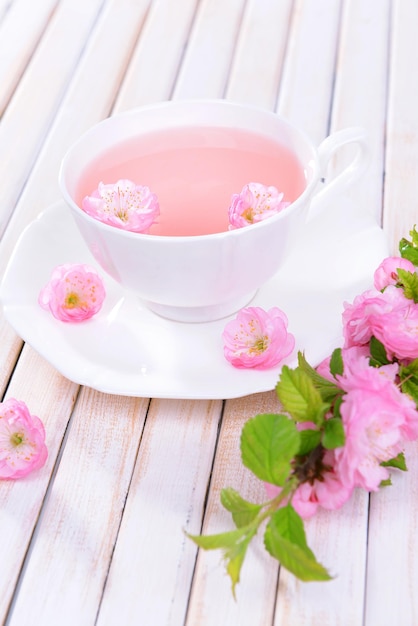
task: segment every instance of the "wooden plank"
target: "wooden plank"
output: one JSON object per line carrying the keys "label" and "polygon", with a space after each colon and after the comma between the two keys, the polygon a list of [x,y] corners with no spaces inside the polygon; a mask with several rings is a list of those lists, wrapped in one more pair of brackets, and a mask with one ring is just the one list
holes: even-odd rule
{"label": "wooden plank", "polygon": [[[407,447],[406,456],[409,472],[400,474],[394,472],[392,478],[393,486],[372,496],[370,511],[367,585],[366,624],[370,626],[394,622],[413,624],[418,621],[418,595],[416,591],[418,582],[417,505],[417,486],[418,476],[417,447],[415,443]],[[398,254],[397,244],[402,236],[408,236],[410,230],[417,221],[417,211],[414,199],[418,192],[418,85],[411,78],[414,71],[414,60],[418,53],[418,41],[414,25],[418,19],[418,5],[413,1],[394,1],[392,7],[391,53],[388,109],[387,148],[384,195],[384,227],[390,241],[393,253]]]}
{"label": "wooden plank", "polygon": [[292,5],[291,0],[280,2],[273,0],[250,0],[246,6],[238,38],[226,94],[227,99],[246,103],[274,110],[286,46],[288,29]]}
{"label": "wooden plank", "polygon": [[15,0],[0,23],[0,116],[2,115],[9,100],[35,50],[57,3],[57,0],[36,0],[36,4],[31,0]]}
{"label": "wooden plank", "polygon": [[332,98],[335,63],[339,34],[340,0],[317,0],[313,3],[308,0],[296,0],[288,37],[288,42],[277,108],[278,112],[303,129],[316,145],[328,134],[328,123]]}
{"label": "wooden plank", "polygon": [[[357,3],[347,5],[346,23],[345,44],[352,42],[344,57],[349,60],[339,74],[345,84],[336,105],[336,117],[349,121],[357,119],[368,129],[372,147],[372,164],[366,180],[360,183],[360,195],[367,198],[373,211],[379,216],[382,199],[381,183],[384,166],[385,117],[387,82],[388,35],[390,3]],[[408,583],[416,579],[417,569],[409,555],[414,554],[416,549],[416,526],[414,509],[410,507],[415,489],[417,467],[414,461],[407,478],[399,476],[394,488],[371,496],[367,580],[366,624],[374,625],[398,621],[411,624],[417,619],[418,609],[415,592]],[[417,49],[416,38],[411,24],[418,16],[415,5],[398,3],[395,11],[392,35],[392,62],[390,78],[389,125],[386,173],[384,225],[393,242],[393,252],[404,223],[407,230],[415,221],[414,209],[398,212],[398,203],[416,193],[416,172],[411,171],[411,164],[416,162],[418,131],[415,114],[418,92],[409,79],[405,67],[413,49]],[[405,571],[405,566],[408,572],[406,576],[391,576],[393,571]],[[391,511],[397,511],[396,520],[388,521],[392,516]],[[353,94],[347,107],[348,93]],[[394,524],[399,524],[399,529],[395,531]]]}
{"label": "wooden plank", "polygon": [[[203,553],[199,555],[193,586],[193,590],[186,624],[240,623],[267,624],[266,617],[272,618],[277,564],[263,554],[260,564],[258,550],[246,569],[250,582],[243,591],[238,590],[239,604],[233,602],[229,583],[222,572],[219,554]],[[221,97],[228,80],[230,59],[232,60],[234,40],[241,16],[242,5],[236,2],[224,3],[204,2],[201,6],[194,25],[174,93],[174,97]],[[219,511],[219,492],[228,480],[248,486],[254,495],[261,486],[254,484],[237,461],[238,450],[237,445],[241,422],[254,405],[248,397],[240,403],[227,403],[227,414],[224,418],[218,450],[214,478],[211,484],[204,528],[205,532],[215,532],[229,523],[224,511]],[[250,3],[244,22],[245,29],[239,44],[240,50],[235,58],[233,83],[226,96],[231,99],[245,99],[243,92],[239,92],[239,76],[246,66],[246,43],[251,38],[250,50],[256,46],[261,24],[250,21],[259,12],[265,10],[265,5]],[[265,92],[261,89],[258,95],[258,102],[270,107],[275,78],[261,83],[263,90],[267,84],[271,91]],[[261,52],[256,62],[260,65],[275,44],[280,52],[280,41],[272,43],[271,39]],[[265,406],[265,396],[259,395],[258,402]],[[191,532],[198,532],[199,528],[190,525]],[[212,39],[216,31],[216,47]],[[267,598],[267,606],[262,605]],[[251,586],[252,594],[247,593]],[[255,622],[253,617],[258,614]]]}
{"label": "wooden plank", "polygon": [[[151,0],[143,0],[133,3],[129,0],[110,0],[101,17],[79,64],[66,96],[62,102],[42,151],[32,171],[5,233],[0,243],[0,277],[3,272],[17,240],[23,229],[43,210],[60,199],[61,195],[58,185],[58,174],[61,161],[66,151],[75,139],[92,125],[109,114],[146,13]],[[30,96],[33,86],[24,84],[21,89],[22,96],[26,101]],[[50,42],[49,55],[54,56],[56,42]],[[6,160],[4,166],[8,174],[13,165]],[[21,110],[18,118],[29,119]],[[98,71],[98,67],[106,67],[106,72]],[[115,30],[116,19],[119,26]],[[108,46],[111,39],[113,46]]]}
{"label": "wooden plank", "polygon": [[[386,113],[389,50],[390,0],[374,0],[366,3],[361,0],[353,0],[344,4],[339,51],[336,72],[335,90],[332,109],[331,132],[338,129],[353,126],[362,126],[367,132],[370,151],[370,162],[367,172],[345,193],[355,203],[361,203],[363,210],[369,212],[377,222],[381,223],[383,196],[383,177],[385,153]],[[352,154],[343,151],[336,156],[331,168],[331,173],[339,170],[346,165]]]}
{"label": "wooden plank", "polygon": [[[280,93],[278,110],[292,121],[301,126],[317,145],[330,132],[351,126],[362,126],[368,131],[370,138],[371,165],[368,171],[340,193],[352,197],[352,214],[347,216],[346,209],[339,201],[337,192],[334,201],[315,206],[318,216],[322,209],[329,212],[326,216],[329,225],[333,225],[336,235],[343,233],[350,219],[352,227],[360,221],[365,229],[367,219],[371,229],[380,218],[382,199],[382,171],[384,156],[384,139],[387,50],[387,43],[389,23],[389,2],[365,3],[357,1],[345,3],[341,10],[337,3],[325,0],[319,4],[298,2],[292,25],[292,32],[289,36],[289,51],[286,60]],[[328,170],[328,177],[332,177],[353,158],[353,150],[345,148],[338,152]],[[372,96],[366,88],[366,83],[372,87]],[[371,97],[376,104],[370,107]],[[334,73],[337,69],[334,87]]]}
{"label": "wooden plank", "polygon": [[183,624],[186,611],[196,552],[194,544],[186,538],[183,531],[199,528],[210,473],[222,401],[187,401],[153,400],[148,417],[103,598],[97,624],[101,626],[117,624]]}
{"label": "wooden plank", "polygon": [[[180,624],[183,620],[195,552],[180,533],[185,515],[191,531],[198,531],[213,446],[213,429],[209,446],[201,438],[206,404],[157,401],[147,427],[126,508],[99,620],[113,625],[111,604],[116,597],[136,617],[149,605],[152,616],[165,615],[166,623]],[[107,446],[113,445],[112,437],[130,449],[127,464],[134,465],[132,447],[139,439],[139,429],[128,443],[128,435],[114,428],[118,411],[127,407],[124,400],[116,411],[115,399],[102,400],[86,391],[80,406],[93,412],[88,421],[80,412],[74,417],[56,480],[46,503],[30,556],[10,624],[18,626],[26,622],[55,623],[57,615],[69,615],[69,623],[93,623],[111,553],[111,544],[117,535],[126,480],[117,497],[116,515],[112,515],[108,492],[115,488],[115,460]],[[261,546],[252,548],[238,592],[238,605],[234,605],[218,553],[199,555],[187,624],[314,624],[360,624],[363,605],[359,592],[364,582],[366,495],[360,493],[340,512],[320,516],[308,524],[308,539],[320,558],[338,577],[333,583],[316,586],[300,584],[281,571],[277,608],[274,612],[277,565],[265,557]],[[120,28],[110,28],[118,12],[114,3],[106,29],[100,25],[95,43],[80,67],[65,104],[18,205],[22,209],[2,250],[4,263],[21,227],[58,196],[55,174],[66,142],[109,112],[129,56],[148,6],[143,5],[124,22],[130,34],[119,58],[117,45],[105,53],[105,33],[117,34]],[[389,616],[391,622],[416,623],[415,509],[417,465],[412,461],[409,474],[396,479],[395,487],[372,496],[366,626],[383,625]],[[332,72],[338,35],[339,2],[297,2],[278,109],[285,110],[318,141],[326,134],[332,90]],[[350,122],[350,99],[357,83],[355,67],[367,74],[375,88],[382,89],[383,74],[379,73],[385,34],[384,10],[389,4],[384,0],[379,6],[360,2],[345,3],[342,15],[341,45],[332,124],[335,128]],[[394,213],[408,202],[407,217],[414,214],[410,199],[417,196],[414,184],[408,179],[404,189],[396,167],[398,155],[408,175],[415,175],[416,151],[404,148],[409,137],[415,146],[415,134],[396,134],[406,119],[414,131],[415,113],[400,98],[411,98],[416,111],[415,87],[407,79],[409,58],[416,42],[402,42],[401,23],[407,19],[409,38],[417,16],[409,4],[396,5],[390,118],[395,135],[389,135],[387,209],[395,225],[400,216]],[[230,518],[219,506],[219,490],[228,484],[241,490],[249,497],[262,497],[262,488],[241,468],[237,446],[242,420],[270,407],[265,394],[257,397],[228,402],[210,492],[204,531],[225,530]],[[72,384],[62,380],[26,348],[9,391],[33,404],[40,415],[48,405],[48,431],[53,450],[58,451],[71,408]],[[18,545],[3,570],[3,576],[17,575],[46,486],[44,474],[13,485],[13,497],[4,489],[6,509],[0,511],[0,529]],[[206,94],[222,96],[232,60],[232,76],[227,97],[250,100],[253,96],[239,80],[247,62],[246,40],[254,46],[259,27],[254,17],[266,7],[248,0],[243,19],[245,34],[238,38],[239,51],[214,60],[219,70]],[[152,56],[146,61],[159,28],[163,28],[166,15],[155,2],[140,37],[134,63],[128,73],[117,108],[135,105],[145,94],[135,82],[135,66],[152,78]],[[176,42],[166,48],[174,58],[157,57],[165,76],[152,93],[166,98],[171,89],[193,12],[191,3],[177,23]],[[204,93],[198,68],[187,53],[178,96]],[[265,76],[259,76],[259,103],[269,107],[281,60],[273,58]],[[366,94],[355,94],[353,105],[376,132],[382,121],[380,107],[375,121]],[[73,514],[87,508],[85,496],[74,491],[82,484],[91,491],[96,515],[81,520]],[[20,342],[1,326],[8,343],[5,354],[17,353]],[[151,529],[169,529],[160,542],[149,534]],[[8,355],[3,376],[4,385],[14,364]],[[179,407],[189,417],[183,424],[172,411]],[[109,537],[101,513],[102,498],[110,528]],[[99,77],[96,67],[103,67],[104,59],[113,64]],[[141,557],[151,564],[143,581]],[[128,400],[130,426],[134,422],[132,400]],[[194,474],[189,467],[191,443],[199,449],[191,454]],[[194,28],[206,33],[204,24],[197,19]],[[373,48],[369,55],[367,33],[372,34]],[[268,41],[281,55],[281,42]],[[106,460],[99,473],[95,460]],[[63,607],[59,602],[61,588],[65,590]],[[51,535],[53,556],[46,546]],[[144,587],[138,600],[138,579]],[[5,607],[12,596],[6,589]],[[134,553],[135,566],[132,571],[130,554]],[[232,3],[224,2],[228,16]],[[64,563],[59,563],[60,552],[64,551]],[[81,466],[90,468],[81,477]],[[241,19],[241,7],[233,19]],[[123,587],[131,577],[129,591]],[[75,613],[82,604],[82,617]],[[192,77],[197,76],[195,92]]]}
{"label": "wooden plank", "polygon": [[[85,55],[73,80],[68,94],[63,102],[52,131],[26,185],[7,230],[0,243],[0,276],[4,270],[19,236],[23,229],[46,207],[60,198],[60,192],[58,188],[58,171],[60,162],[65,151],[75,138],[90,126],[109,113],[130,56],[131,51],[145,16],[149,1],[132,3],[128,0],[118,0],[109,3],[101,18],[86,50]],[[1,314],[0,319],[0,354],[2,366],[0,373],[0,384],[5,385],[20,350],[21,342]],[[32,81],[22,82],[19,91],[25,107],[34,88]],[[58,34],[52,38],[49,32],[46,36],[49,42],[48,55],[55,56],[55,46],[59,47]],[[26,120],[31,118],[19,106],[14,123],[21,126],[21,119]],[[2,166],[7,169],[7,176],[14,164],[6,158]],[[59,21],[60,29],[65,27],[65,12]],[[103,63],[106,67],[108,73],[96,71]],[[110,49],[108,41],[112,37],[115,47]],[[74,50],[81,44],[76,37],[74,44]],[[119,25],[119,29],[114,28],[116,17]]]}
{"label": "wooden plank", "polygon": [[[78,102],[82,103],[84,94],[83,90],[77,91],[76,93],[76,88],[74,85],[74,91],[72,91],[72,95],[74,99],[69,100],[69,111],[72,111],[76,105],[80,106]],[[99,59],[104,51],[104,48],[100,48],[100,53],[97,49],[94,57],[90,50],[89,52],[88,58],[91,64],[89,67],[92,69],[96,67]],[[100,103],[103,107],[103,101],[107,102],[106,101],[103,92],[106,93],[105,89],[102,87],[106,87],[105,80],[103,78],[103,84],[100,85],[97,90],[97,93],[100,93],[100,88],[102,88],[101,92],[101,101]],[[72,141],[74,137],[74,128],[70,129],[65,129],[66,137]],[[91,77],[88,73],[84,73],[82,81],[83,81],[83,85],[87,85],[89,80],[91,85]],[[49,181],[49,169],[45,165],[45,175],[44,179]],[[68,112],[64,108],[63,119],[68,120]],[[28,204],[28,208],[33,211],[33,206],[31,209],[29,206],[29,198],[33,197],[33,194],[28,194],[27,200]],[[113,28],[112,21],[109,17],[108,26],[111,31]],[[42,178],[37,176],[36,178],[38,186]],[[104,47],[107,39],[103,36],[102,43]],[[64,126],[63,124],[59,126],[60,129],[64,130]],[[60,132],[57,130],[57,139]],[[80,121],[85,123],[85,119]],[[50,162],[54,162],[52,159],[52,157]],[[36,189],[36,185],[34,185],[34,189]],[[16,228],[16,232],[20,229]],[[131,23],[132,21],[132,15],[131,17]],[[126,33],[124,33],[124,34],[126,38]],[[98,96],[97,103],[99,99]],[[58,127],[58,122],[56,126]],[[114,6],[116,7],[116,3]],[[119,9],[119,2],[118,7]],[[74,101],[77,100],[77,102]],[[51,157],[51,154],[49,156]]]}
{"label": "wooden plank", "polygon": [[[27,187],[27,195],[20,206],[23,213],[26,205],[29,214],[15,225],[14,235],[9,241],[10,249],[1,257],[4,265],[21,229],[42,207],[42,192],[45,191],[47,197],[52,190],[52,197],[57,198],[56,177],[61,156],[78,131],[69,125],[69,120],[79,124],[82,132],[89,125],[108,113],[123,75],[124,70],[143,18],[148,2],[134,4],[128,1],[117,2],[109,3],[109,7],[98,24],[98,31],[92,38],[92,50],[88,49],[89,53],[87,67],[88,71],[84,73],[86,66],[82,64],[76,77],[73,90],[66,101],[67,107],[63,109],[55,137],[56,143],[52,142],[50,150],[41,161],[43,176],[38,177],[39,171],[33,173],[32,185]],[[96,71],[106,60],[106,55],[109,57],[106,66],[112,77],[112,81],[105,73]],[[116,44],[116,49],[109,48],[108,43],[111,36]],[[50,597],[52,602],[58,602],[60,596],[57,592]],[[116,14],[120,25],[120,30],[114,28]],[[96,98],[90,97],[97,86]],[[35,197],[40,199],[41,204],[34,203]],[[99,408],[104,411],[107,406],[99,404]],[[25,608],[20,609],[18,604],[16,610],[25,612]],[[39,604],[43,601],[42,594],[39,595]],[[94,84],[95,75],[100,84]],[[50,586],[43,580],[40,585]],[[50,55],[54,49],[51,43]],[[75,111],[82,113],[76,116]],[[64,136],[64,144],[60,143]],[[54,150],[58,150],[58,157]],[[96,422],[100,423],[100,416]],[[103,565],[107,569],[107,562]],[[102,593],[100,587],[98,594]],[[33,367],[37,367],[34,362]],[[78,591],[73,592],[77,595]]]}
{"label": "wooden plank", "polygon": [[0,22],[6,17],[9,10],[13,2],[13,0],[0,0]]}
{"label": "wooden plank", "polygon": [[2,397],[9,380],[21,351],[22,347],[22,340],[16,334],[9,324],[5,322],[2,311],[0,311],[0,392]]}
{"label": "wooden plank", "polygon": [[0,492],[0,530],[2,537],[0,579],[0,622],[2,623],[7,613],[27,550],[37,521],[60,448],[77,393],[79,387],[58,374],[50,365],[38,357],[29,347],[25,347],[7,392],[7,397],[14,397],[26,403],[31,413],[38,416],[44,424],[46,432],[46,442],[48,449],[48,458],[45,466],[25,479],[14,481],[2,481]]}
{"label": "wooden plank", "polygon": [[[340,511],[317,515],[307,523],[307,531],[311,546],[318,557],[337,576],[332,582],[324,584],[302,584],[286,572],[281,572],[274,625],[295,624],[362,624],[366,552],[364,543],[367,532],[367,494],[358,494]],[[345,13],[340,24],[340,3],[326,1],[318,3],[299,2],[296,6],[279,98],[278,111],[300,126],[318,143],[328,134],[328,126],[333,98],[334,72],[338,49],[340,30],[356,32],[357,16]],[[340,81],[345,81],[345,73],[351,71],[346,54],[340,61],[346,62],[341,67]],[[346,223],[348,216],[343,216]],[[345,123],[341,116],[341,124]]]}
{"label": "wooden plank", "polygon": [[61,625],[90,625],[94,622],[119,526],[148,404],[146,399],[109,396],[84,388],[79,398],[73,414],[67,439],[57,472],[44,506],[30,553],[30,558],[24,570],[9,622],[10,626],[16,626],[27,623],[55,624],[58,616]]}
{"label": "wooden plank", "polygon": [[393,0],[393,20],[391,34],[391,60],[389,74],[389,91],[387,137],[386,170],[384,193],[384,228],[390,240],[393,253],[397,253],[397,245],[402,236],[409,236],[409,231],[417,221],[417,210],[414,200],[418,194],[418,84],[413,78],[415,71],[415,60],[418,54],[418,39],[415,26],[418,15],[418,4],[413,0]]}
{"label": "wooden plank", "polygon": [[[257,537],[248,551],[241,575],[241,580],[236,591],[237,601],[233,600],[230,583],[224,571],[220,553],[216,551],[199,551],[187,618],[186,626],[222,624],[238,624],[242,626],[265,626],[272,623],[277,582],[278,564],[263,550],[261,537]],[[233,526],[230,516],[220,504],[220,490],[225,487],[232,487],[241,492],[244,497],[253,501],[263,501],[265,494],[264,486],[240,463],[239,438],[242,427],[248,419],[258,413],[277,411],[277,399],[274,392],[270,392],[227,401],[222,424],[209,493],[203,528],[204,535],[232,530]],[[199,533],[200,528],[196,526],[190,529],[192,533]]]}
{"label": "wooden plank", "polygon": [[[333,94],[329,133],[352,126],[362,127],[367,133],[368,137],[369,164],[368,169],[349,185],[339,189],[325,202],[316,204],[313,208],[318,218],[319,236],[324,218],[328,226],[334,230],[334,238],[341,237],[348,227],[356,229],[360,223],[364,233],[368,226],[375,233],[375,225],[381,221],[384,161],[388,47],[388,39],[390,12],[390,2],[380,1],[364,3],[359,0],[344,3],[341,19],[339,44],[336,67],[335,86]],[[327,170],[327,178],[332,179],[354,158],[357,147],[353,145],[342,148],[336,152]],[[308,234],[312,236],[314,227],[312,222]],[[343,194],[348,205],[339,200]],[[371,270],[369,279],[372,286],[373,273]],[[349,216],[346,206],[350,206]]]}
{"label": "wooden plank", "polygon": [[173,94],[173,98],[219,98],[224,96],[227,81],[233,56],[237,35],[240,27],[245,0],[203,0],[199,7]]}
{"label": "wooden plank", "polygon": [[0,234],[4,232],[35,158],[43,142],[82,49],[103,0],[92,0],[88,2],[81,0],[63,0],[54,14],[30,64],[30,71],[25,72],[13,97],[2,118],[0,126],[0,177],[2,181],[1,193]]}
{"label": "wooden plank", "polygon": [[320,562],[325,565],[334,578],[329,582],[303,583],[284,570],[280,574],[279,591],[274,626],[286,626],[291,623],[300,626],[363,626],[364,592],[366,557],[368,498],[365,492],[357,491],[341,510],[328,512],[322,511],[306,522],[306,532],[309,545]]}
{"label": "wooden plank", "polygon": [[115,107],[117,111],[158,101],[170,99],[180,63],[186,46],[190,28],[196,11],[197,0],[184,0],[175,3],[170,0],[161,0],[152,4],[151,8],[129,66],[126,76],[119,92]]}
{"label": "wooden plank", "polygon": [[367,599],[365,616],[366,626],[379,626],[385,624],[418,624],[418,595],[417,591],[418,573],[418,517],[417,513],[418,491],[418,447],[416,442],[407,447],[406,454],[408,472],[392,472],[392,485],[371,496],[367,570]]}

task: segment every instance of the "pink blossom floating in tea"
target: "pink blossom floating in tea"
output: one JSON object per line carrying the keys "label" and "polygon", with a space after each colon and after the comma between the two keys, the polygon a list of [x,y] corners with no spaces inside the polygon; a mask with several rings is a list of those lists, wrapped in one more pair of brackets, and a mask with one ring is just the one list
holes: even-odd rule
{"label": "pink blossom floating in tea", "polygon": [[256,183],[252,182],[244,186],[240,194],[233,194],[229,211],[229,217],[230,229],[234,229],[239,228],[261,221],[278,213],[289,206],[290,202],[284,201],[284,194],[280,192],[273,186],[266,186],[260,183]]}
{"label": "pink blossom floating in tea", "polygon": [[63,264],[55,268],[48,283],[40,292],[38,302],[43,309],[50,311],[55,318],[65,322],[79,322],[89,319],[101,309],[106,294],[102,279],[93,267],[82,264]]}
{"label": "pink blossom floating in tea", "polygon": [[224,341],[224,354],[226,359],[237,368],[248,368],[267,369],[275,366],[293,351],[295,344],[294,336],[287,331],[288,320],[284,312],[275,306],[268,311],[259,307],[248,307],[240,310],[235,319],[227,323],[222,336]]}
{"label": "pink blossom floating in tea", "polygon": [[156,195],[146,186],[139,185],[127,179],[120,179],[114,184],[105,184],[100,182],[98,188],[92,192],[91,196],[86,196],[82,202],[82,208],[86,213],[104,223],[122,229],[145,234],[156,220],[160,213],[159,203]]}
{"label": "pink blossom floating in tea", "polygon": [[40,419],[30,413],[25,403],[11,398],[0,404],[0,479],[17,479],[25,476],[34,470],[43,466],[47,458],[47,449],[45,443],[45,429]]}

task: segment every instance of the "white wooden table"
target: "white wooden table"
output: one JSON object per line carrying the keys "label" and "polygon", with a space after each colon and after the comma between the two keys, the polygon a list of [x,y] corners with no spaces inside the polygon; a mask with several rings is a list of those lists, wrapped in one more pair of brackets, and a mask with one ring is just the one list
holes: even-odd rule
{"label": "white wooden table", "polygon": [[[230,400],[178,400],[108,395],[70,382],[18,337],[8,322],[0,319],[0,382],[2,395],[22,399],[45,424],[49,454],[46,466],[22,481],[0,481],[0,622],[12,626],[40,625],[249,626],[377,626],[418,624],[418,464],[415,447],[408,456],[409,473],[394,477],[395,486],[370,496],[359,492],[338,512],[319,514],[307,523],[308,540],[318,557],[336,576],[332,582],[303,584],[294,579],[263,551],[261,540],[250,549],[235,602],[218,553],[200,553],[183,533],[214,532],[230,528],[230,518],[218,502],[221,487],[234,486],[249,498],[262,498],[263,486],[241,467],[238,438],[244,421],[257,413],[278,410],[273,391]],[[332,131],[352,125],[363,125],[369,132],[373,163],[350,196],[353,203],[360,200],[385,230],[391,250],[418,220],[418,36],[418,2],[407,0],[0,0],[0,270],[2,274],[21,232],[45,208],[60,199],[57,178],[61,158],[74,139],[100,119],[135,106],[173,98],[225,98],[279,111],[304,129],[317,144]]]}

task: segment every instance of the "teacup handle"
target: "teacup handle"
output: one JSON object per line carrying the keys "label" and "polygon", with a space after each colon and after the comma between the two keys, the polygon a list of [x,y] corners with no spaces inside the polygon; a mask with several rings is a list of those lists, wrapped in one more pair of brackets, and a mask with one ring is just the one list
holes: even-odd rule
{"label": "teacup handle", "polygon": [[[331,197],[337,187],[340,192],[359,177],[365,170],[369,162],[370,153],[367,138],[367,133],[365,129],[361,127],[350,127],[330,134],[319,146],[318,153],[321,176],[325,180],[325,184],[318,190],[314,193],[313,204],[317,205],[322,203],[326,204],[326,200]],[[350,164],[334,178],[330,182],[326,182],[326,175],[329,164],[336,151],[346,145],[353,143],[358,144],[357,152]],[[317,209],[314,210],[315,214],[317,214]],[[313,217],[312,212],[309,217]]]}

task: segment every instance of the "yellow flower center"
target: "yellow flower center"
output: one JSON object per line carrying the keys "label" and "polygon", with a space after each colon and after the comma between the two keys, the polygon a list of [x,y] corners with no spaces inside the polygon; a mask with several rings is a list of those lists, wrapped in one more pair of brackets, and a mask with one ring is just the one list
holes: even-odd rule
{"label": "yellow flower center", "polygon": [[253,223],[254,219],[254,210],[252,207],[248,207],[243,211],[242,216],[247,222],[252,223]]}
{"label": "yellow flower center", "polygon": [[257,338],[257,339],[254,343],[249,350],[249,353],[256,354],[260,354],[264,352],[268,347],[269,343],[268,338],[268,336],[264,336]]}
{"label": "yellow flower center", "polygon": [[10,440],[11,444],[15,447],[16,447],[23,443],[24,439],[24,434],[22,433],[16,432],[11,435]]}
{"label": "yellow flower center", "polygon": [[74,308],[80,305],[80,299],[78,294],[74,292],[70,292],[66,297],[65,302],[65,304],[67,308]]}

